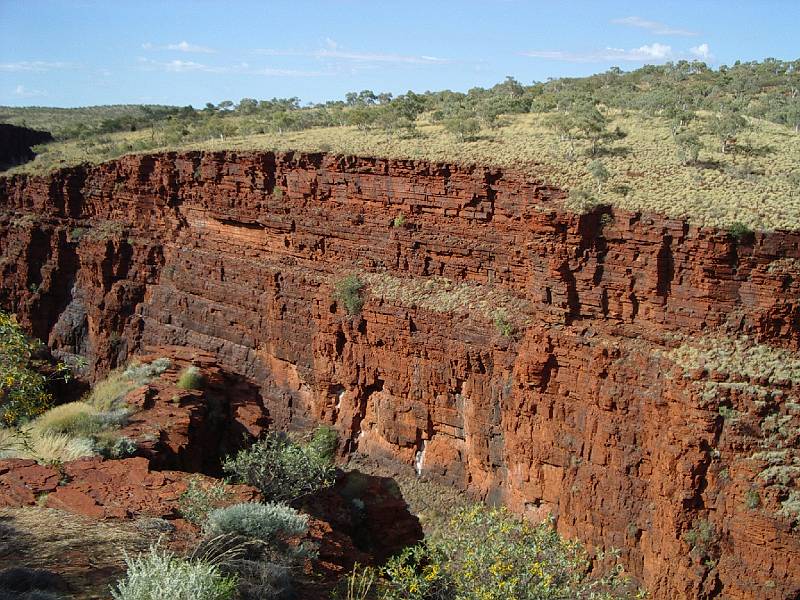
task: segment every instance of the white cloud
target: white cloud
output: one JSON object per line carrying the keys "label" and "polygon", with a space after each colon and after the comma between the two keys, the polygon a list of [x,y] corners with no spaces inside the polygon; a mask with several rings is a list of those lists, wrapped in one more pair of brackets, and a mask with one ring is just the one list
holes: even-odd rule
{"label": "white cloud", "polygon": [[333,74],[329,72],[319,71],[310,71],[287,69],[263,68],[259,69],[255,69],[250,72],[254,75],[275,76],[294,77],[313,77]]}
{"label": "white cloud", "polygon": [[278,69],[266,67],[258,68],[244,62],[238,64],[218,66],[183,60],[160,61],[139,57],[138,61],[143,69],[153,71],[163,71],[173,73],[199,72],[206,73],[227,73],[268,76],[307,77],[324,75],[329,74],[321,71],[311,71],[284,69]]}
{"label": "white cloud", "polygon": [[18,97],[36,97],[47,96],[46,92],[39,90],[33,89],[29,89],[22,85],[17,85],[13,91],[12,94]]}
{"label": "white cloud", "polygon": [[616,61],[639,62],[665,62],[674,56],[671,46],[658,43],[648,45],[644,45],[637,48],[627,50],[618,48],[607,48],[600,50],[582,53],[548,50],[523,52],[522,55],[537,58],[570,62],[612,62]]}
{"label": "white cloud", "polygon": [[636,16],[629,16],[623,18],[613,19],[611,23],[647,30],[654,34],[659,35],[684,36],[694,36],[699,33],[683,29],[674,28],[660,22],[649,20]]}
{"label": "white cloud", "polygon": [[707,43],[703,43],[701,44],[690,48],[690,53],[695,56],[701,59],[706,60],[713,59],[713,55],[711,54],[709,44]]}
{"label": "white cloud", "polygon": [[175,50],[183,52],[198,53],[215,53],[216,51],[211,48],[203,46],[191,44],[184,40],[179,43],[175,44],[170,44],[165,47],[169,50]]}
{"label": "white cloud", "polygon": [[76,68],[78,66],[72,63],[62,62],[32,61],[18,61],[20,62],[0,63],[0,71],[5,72],[43,72],[52,70]]}
{"label": "white cloud", "polygon": [[450,60],[428,55],[406,55],[386,53],[353,52],[341,50],[338,44],[333,40],[326,38],[326,48],[310,51],[281,50],[277,49],[257,49],[253,51],[258,54],[273,56],[295,56],[363,63],[402,64],[441,64],[450,62]]}
{"label": "white cloud", "polygon": [[185,40],[178,43],[173,43],[160,46],[149,42],[141,44],[142,49],[147,50],[165,50],[178,51],[188,53],[202,53],[209,54],[216,53],[215,49],[208,47],[189,43]]}

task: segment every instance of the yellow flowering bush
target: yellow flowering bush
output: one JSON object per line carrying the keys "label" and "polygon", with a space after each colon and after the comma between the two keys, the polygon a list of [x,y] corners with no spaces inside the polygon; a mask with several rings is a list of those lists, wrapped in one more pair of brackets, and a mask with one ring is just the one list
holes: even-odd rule
{"label": "yellow flowering bush", "polygon": [[[52,399],[47,389],[48,378],[37,370],[35,356],[40,344],[27,337],[13,315],[0,312],[0,426],[13,426],[43,413],[49,406]],[[69,373],[67,366],[59,363],[50,376],[52,378],[67,377]]]}
{"label": "yellow flowering bush", "polygon": [[607,600],[643,597],[644,593],[635,589],[619,563],[602,573],[589,573],[590,562],[588,554],[578,542],[563,539],[549,523],[533,524],[519,519],[504,508],[492,509],[477,505],[457,512],[443,533],[425,543],[407,549],[387,562],[381,572],[382,580],[374,597],[383,600],[548,600],[552,599],[589,600]]}

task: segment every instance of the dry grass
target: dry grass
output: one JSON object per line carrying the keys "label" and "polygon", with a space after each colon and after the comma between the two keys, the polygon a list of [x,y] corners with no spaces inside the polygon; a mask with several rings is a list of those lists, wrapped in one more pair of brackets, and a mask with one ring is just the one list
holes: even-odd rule
{"label": "dry grass", "polygon": [[54,407],[38,417],[34,423],[34,429],[42,433],[71,433],[77,430],[85,427],[87,421],[91,420],[99,412],[92,406],[83,402],[72,402]]}
{"label": "dry grass", "polygon": [[47,569],[61,574],[76,592],[76,597],[84,599],[109,598],[109,585],[125,573],[123,551],[133,554],[143,551],[153,542],[153,534],[148,534],[137,528],[133,523],[99,522],[77,515],[56,510],[37,507],[27,507],[16,509],[0,509],[0,526],[14,534],[13,546],[6,548],[0,543],[0,567],[21,566]]}
{"label": "dry grass", "polygon": [[105,379],[97,383],[86,398],[86,403],[100,410],[110,410],[118,407],[124,397],[138,386],[136,382],[132,380],[122,371],[114,371],[108,375]]}
{"label": "dry grass", "polygon": [[0,458],[23,458],[32,459],[45,464],[58,464],[97,454],[96,453],[93,441],[88,438],[59,433],[49,433],[38,431],[32,427],[23,431],[14,429],[0,429]]}
{"label": "dry grass", "polygon": [[689,339],[666,355],[687,373],[700,368],[730,376],[739,375],[754,379],[765,377],[769,383],[788,381],[796,385],[800,382],[800,357],[797,353],[763,344],[758,344],[746,337],[733,338],[705,336]]}
{"label": "dry grass", "polygon": [[446,313],[467,313],[488,320],[494,320],[498,314],[503,314],[517,327],[525,326],[529,307],[527,301],[511,294],[502,288],[468,283],[458,283],[443,277],[424,277],[398,278],[385,273],[365,273],[363,277],[369,285],[369,291],[371,295],[388,301],[401,303],[406,306],[416,306],[430,311]]}
{"label": "dry grass", "polygon": [[[618,127],[629,135],[609,145],[610,152],[601,157],[611,175],[599,193],[587,168],[593,158],[580,151],[574,161],[564,158],[568,147],[546,124],[546,113],[504,116],[507,126],[495,131],[484,130],[475,141],[461,142],[437,125],[420,120],[418,137],[403,137],[378,130],[360,130],[354,127],[328,127],[282,134],[268,133],[157,148],[148,151],[175,149],[221,150],[225,149],[327,151],[343,154],[422,159],[435,161],[486,164],[527,171],[565,188],[590,190],[596,200],[632,210],[656,211],[675,217],[685,217],[696,223],[724,228],[738,222],[755,229],[800,229],[800,193],[796,180],[800,167],[800,136],[783,126],[749,117],[749,129],[738,136],[738,145],[748,153],[722,154],[714,137],[702,133],[703,121],[711,116],[706,113],[693,127],[701,133],[702,149],[700,155],[701,166],[681,166],[667,122],[657,118],[646,118],[632,111],[610,111],[610,129]],[[45,172],[57,167],[87,161],[98,162],[109,157],[109,151],[130,152],[147,141],[148,131],[111,134],[112,143],[87,147],[74,141],[55,143],[34,161],[8,172]]]}

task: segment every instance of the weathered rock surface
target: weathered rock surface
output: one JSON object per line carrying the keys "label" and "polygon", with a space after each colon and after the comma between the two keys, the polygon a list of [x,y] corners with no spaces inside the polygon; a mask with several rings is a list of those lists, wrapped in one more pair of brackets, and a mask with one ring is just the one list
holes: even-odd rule
{"label": "weathered rock surface", "polygon": [[[189,153],[128,157],[94,167],[66,169],[46,178],[0,178],[0,307],[14,311],[57,352],[85,355],[98,376],[147,346],[189,346],[212,354],[222,366],[258,386],[270,420],[280,426],[303,427],[318,420],[335,424],[350,449],[415,464],[420,471],[537,518],[553,514],[562,533],[601,547],[621,547],[630,569],[656,597],[789,598],[800,593],[800,539],[795,519],[785,510],[797,488],[798,384],[757,370],[682,369],[669,351],[699,335],[728,338],[745,335],[763,344],[796,352],[800,344],[800,233],[758,233],[748,239],[662,217],[599,209],[579,216],[561,209],[563,192],[521,175],[483,168],[314,155],[255,153]],[[350,272],[368,280],[362,312],[350,317],[335,298],[334,285]],[[784,468],[771,484],[763,474],[772,466]],[[720,415],[720,405],[736,411],[737,420]],[[759,505],[747,504],[750,491],[759,494]],[[694,531],[709,531],[700,544]]]}

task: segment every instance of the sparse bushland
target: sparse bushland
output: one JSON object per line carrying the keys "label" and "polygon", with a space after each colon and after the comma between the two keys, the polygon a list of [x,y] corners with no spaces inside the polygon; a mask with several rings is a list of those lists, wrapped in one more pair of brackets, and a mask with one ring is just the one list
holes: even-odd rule
{"label": "sparse bushland", "polygon": [[425,543],[407,549],[391,559],[379,570],[358,567],[343,583],[338,598],[389,600],[411,599],[440,600],[455,598],[466,600],[504,600],[508,598],[547,600],[560,598],[591,599],[597,600],[644,597],[643,593],[635,589],[616,560],[616,553],[597,557],[603,564],[614,563],[600,575],[587,576],[589,557],[579,543],[562,539],[548,523],[535,525],[519,519],[504,509],[492,509],[477,505],[456,511],[448,526]]}
{"label": "sparse bushland", "polygon": [[[796,98],[800,75],[796,62],[768,59],[714,70],[699,62],[682,61],[625,72],[615,69],[589,77],[560,79],[526,86],[510,78],[488,89],[474,88],[464,95],[450,90],[395,96],[367,91],[349,93],[345,99],[301,108],[298,98],[228,101],[199,110],[189,107],[102,107],[68,110],[1,108],[0,119],[12,122],[28,121],[31,126],[56,128],[59,141],[42,146],[36,160],[8,172],[44,172],[63,165],[106,160],[126,153],[183,149],[221,150],[226,149],[325,151],[343,154],[425,159],[437,162],[477,163],[523,170],[565,189],[590,188],[594,180],[587,167],[592,160],[602,159],[610,175],[596,201],[636,211],[654,211],[723,229],[738,221],[753,229],[800,229],[800,192],[794,182],[800,172],[800,124]],[[744,161],[751,163],[746,178],[738,173]],[[625,187],[632,191],[623,195],[612,190]]]}
{"label": "sparse bushland", "polygon": [[333,484],[335,479],[336,471],[327,443],[313,441],[303,444],[295,442],[281,432],[270,432],[265,437],[246,449],[242,450],[234,457],[227,458],[223,464],[223,469],[239,481],[253,486],[260,490],[267,501],[290,502]]}
{"label": "sparse bushland", "polygon": [[152,600],[168,598],[172,600],[227,600],[235,597],[237,582],[235,577],[223,575],[218,565],[200,560],[186,560],[154,545],[148,553],[132,558],[126,556],[127,572],[126,577],[118,582],[111,593],[114,600]]}
{"label": "sparse bushland", "polygon": [[785,381],[795,384],[800,383],[800,359],[797,354],[784,349],[764,344],[759,344],[744,336],[735,338],[727,337],[704,336],[687,339],[679,346],[668,353],[669,358],[675,362],[686,374],[699,368],[729,376],[733,374],[743,375],[754,379],[767,378],[769,384]]}
{"label": "sparse bushland", "polygon": [[363,278],[369,283],[371,295],[388,301],[398,302],[406,306],[415,306],[435,312],[472,314],[494,323],[497,311],[503,312],[514,328],[521,327],[527,324],[527,314],[530,308],[527,300],[514,295],[504,288],[497,286],[458,282],[442,277],[396,277],[386,273],[366,273]]}

